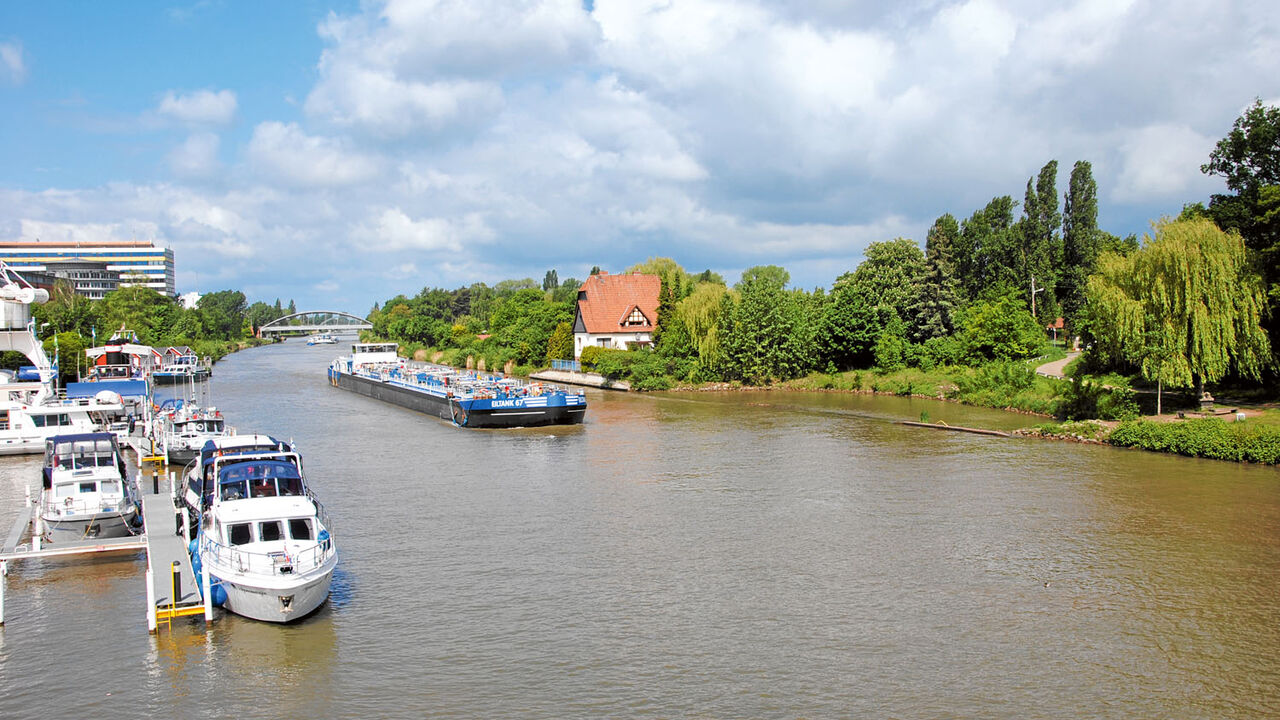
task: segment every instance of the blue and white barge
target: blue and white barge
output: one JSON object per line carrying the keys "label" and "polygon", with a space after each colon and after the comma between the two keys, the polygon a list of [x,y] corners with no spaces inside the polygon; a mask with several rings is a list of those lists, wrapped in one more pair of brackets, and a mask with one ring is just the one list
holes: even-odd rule
{"label": "blue and white barge", "polygon": [[338,358],[331,365],[328,372],[331,385],[442,418],[462,427],[475,428],[509,428],[582,423],[587,405],[585,394],[539,383],[527,383],[514,379],[433,365],[412,365],[399,357],[395,343],[356,343],[351,355]]}

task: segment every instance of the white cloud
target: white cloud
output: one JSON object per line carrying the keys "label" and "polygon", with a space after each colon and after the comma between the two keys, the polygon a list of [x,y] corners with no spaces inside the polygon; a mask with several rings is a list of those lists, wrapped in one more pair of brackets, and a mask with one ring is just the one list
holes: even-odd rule
{"label": "white cloud", "polygon": [[190,178],[207,177],[219,169],[218,154],[221,139],[214,133],[197,133],[190,136],[180,145],[170,152],[168,159],[171,170],[178,176]]}
{"label": "white cloud", "polygon": [[[126,228],[120,223],[90,223],[56,222],[22,219],[19,240],[24,241],[71,242],[85,242],[116,241],[134,239],[134,233],[139,227]],[[155,225],[148,225],[143,228],[146,232],[143,237],[136,239],[149,239],[154,236]]]}
{"label": "white cloud", "polygon": [[27,77],[27,69],[24,59],[23,47],[20,43],[13,42],[9,43],[0,43],[0,79],[15,85],[21,85]]}
{"label": "white cloud", "polygon": [[169,90],[161,100],[157,110],[160,115],[184,123],[196,125],[224,125],[230,123],[234,118],[238,106],[236,94],[228,89],[215,92],[209,90],[201,90],[183,95]]}
{"label": "white cloud", "polygon": [[358,246],[380,251],[413,250],[461,252],[467,243],[484,243],[493,239],[494,233],[477,213],[454,219],[433,217],[414,220],[398,208],[384,208],[368,222],[352,229],[351,238]]}
{"label": "white cloud", "polygon": [[1137,202],[1154,200],[1188,198],[1193,184],[1207,190],[1212,183],[1199,175],[1198,170],[1214,147],[1216,140],[1202,135],[1183,125],[1160,124],[1142,128],[1129,134],[1119,147],[1123,162],[1113,195],[1116,200],[1123,202]]}
{"label": "white cloud", "polygon": [[375,157],[350,149],[344,142],[331,138],[307,135],[294,123],[266,122],[256,127],[248,147],[249,161],[263,171],[284,182],[301,187],[342,186],[368,181],[378,174],[381,165]]}
{"label": "white cloud", "polygon": [[502,104],[502,94],[497,85],[485,82],[463,81],[443,81],[428,83],[400,81],[389,73],[361,67],[342,67],[331,70],[324,83],[308,96],[305,107],[309,114],[323,116],[340,126],[358,127],[380,136],[403,137],[415,131],[433,132],[468,121],[474,121],[499,109]]}

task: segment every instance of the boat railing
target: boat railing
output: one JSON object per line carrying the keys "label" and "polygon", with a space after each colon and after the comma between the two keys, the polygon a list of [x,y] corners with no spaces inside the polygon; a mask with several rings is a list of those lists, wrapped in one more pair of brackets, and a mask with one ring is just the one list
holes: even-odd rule
{"label": "boat railing", "polygon": [[328,537],[312,545],[296,550],[287,550],[267,552],[253,552],[222,544],[204,536],[203,551],[206,557],[212,554],[214,563],[242,574],[275,575],[292,575],[307,572],[323,565],[336,551],[332,539]]}
{"label": "boat railing", "polygon": [[72,496],[61,500],[54,499],[45,502],[45,514],[52,516],[72,516],[105,513],[113,513],[121,511],[122,507],[128,503],[124,497],[117,499],[105,499],[90,501],[77,499]]}

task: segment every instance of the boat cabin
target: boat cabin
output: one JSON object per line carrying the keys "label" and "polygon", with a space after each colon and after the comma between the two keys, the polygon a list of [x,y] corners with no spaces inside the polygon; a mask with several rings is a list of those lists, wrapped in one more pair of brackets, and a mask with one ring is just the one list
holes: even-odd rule
{"label": "boat cabin", "polygon": [[46,502],[67,514],[82,512],[99,508],[106,502],[119,501],[124,495],[123,479],[126,473],[114,436],[109,433],[86,433],[86,434],[57,436],[47,441],[43,478]]}
{"label": "boat cabin", "polygon": [[353,369],[366,365],[391,364],[399,364],[399,357],[397,351],[398,347],[397,343],[357,343],[352,346],[351,366]]}

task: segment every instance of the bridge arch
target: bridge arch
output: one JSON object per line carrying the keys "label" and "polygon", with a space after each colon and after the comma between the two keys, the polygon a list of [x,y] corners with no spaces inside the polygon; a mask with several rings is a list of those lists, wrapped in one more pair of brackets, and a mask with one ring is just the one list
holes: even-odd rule
{"label": "bridge arch", "polygon": [[[301,311],[286,315],[264,324],[258,330],[259,337],[265,334],[277,333],[314,332],[316,331],[340,329],[347,330],[369,330],[373,327],[366,319],[343,311],[325,310]],[[303,318],[324,315],[331,316],[322,323],[298,324],[288,324],[292,319]]]}

